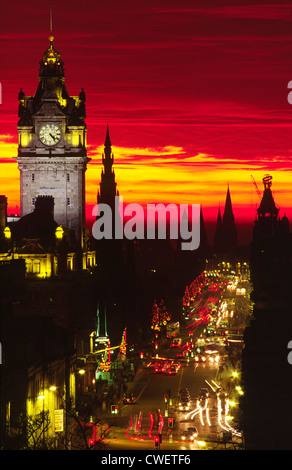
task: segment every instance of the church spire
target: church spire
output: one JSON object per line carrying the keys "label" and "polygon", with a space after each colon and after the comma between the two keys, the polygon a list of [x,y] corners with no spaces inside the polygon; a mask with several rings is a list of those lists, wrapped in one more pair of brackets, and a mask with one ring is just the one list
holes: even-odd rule
{"label": "church spire", "polygon": [[229,224],[233,224],[234,222],[234,216],[232,206],[230,192],[229,185],[228,183],[228,187],[226,196],[225,207],[223,217],[223,225],[224,223]]}
{"label": "church spire", "polygon": [[231,249],[237,246],[237,233],[231,199],[229,184],[228,183],[227,194],[226,193],[225,207],[222,222],[222,231],[223,241],[225,249]]}
{"label": "church spire", "polygon": [[216,249],[220,251],[229,251],[237,246],[237,232],[231,199],[229,184],[228,185],[225,202],[225,206],[223,216],[222,218],[221,215],[220,206],[218,213],[214,244]]}

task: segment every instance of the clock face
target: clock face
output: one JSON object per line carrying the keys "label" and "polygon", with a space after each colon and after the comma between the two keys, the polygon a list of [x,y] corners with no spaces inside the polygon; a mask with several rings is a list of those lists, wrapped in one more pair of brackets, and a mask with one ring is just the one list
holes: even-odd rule
{"label": "clock face", "polygon": [[55,145],[60,141],[61,137],[61,131],[58,125],[57,125],[53,123],[48,123],[41,126],[39,133],[39,137],[42,143],[46,145],[51,146]]}

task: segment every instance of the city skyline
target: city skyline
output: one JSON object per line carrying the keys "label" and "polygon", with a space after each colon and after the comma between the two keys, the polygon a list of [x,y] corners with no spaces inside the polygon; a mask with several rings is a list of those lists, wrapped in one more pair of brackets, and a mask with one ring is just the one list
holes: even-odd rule
{"label": "city skyline", "polygon": [[[263,175],[270,173],[273,177],[273,191],[282,216],[286,213],[291,219],[291,206],[289,197],[291,174],[290,161],[291,149],[289,135],[291,107],[288,102],[288,83],[292,77],[290,27],[292,18],[290,5],[286,1],[276,6],[269,2],[261,2],[257,5],[233,6],[227,3],[223,6],[214,1],[207,8],[197,1],[195,6],[185,0],[178,9],[173,2],[135,4],[128,2],[115,2],[97,7],[90,3],[76,11],[73,3],[68,15],[69,21],[63,22],[67,2],[57,6],[52,1],[54,44],[65,64],[65,84],[70,94],[75,95],[84,87],[87,99],[88,155],[91,159],[86,176],[87,219],[95,203],[99,186],[106,128],[109,124],[114,156],[114,166],[118,188],[125,201],[143,204],[151,202],[202,204],[205,219],[216,221],[219,204],[223,210],[228,183],[236,222],[253,222],[259,201],[251,176],[255,178],[261,192]],[[16,2],[13,6],[5,5],[5,24],[1,25],[1,61],[5,64],[1,76],[3,94],[0,109],[1,191],[7,195],[10,213],[19,210],[19,171],[13,158],[17,153],[17,94],[21,86],[27,95],[34,95],[37,86],[38,64],[44,51],[48,47],[49,23],[49,7],[33,2],[27,5]]]}

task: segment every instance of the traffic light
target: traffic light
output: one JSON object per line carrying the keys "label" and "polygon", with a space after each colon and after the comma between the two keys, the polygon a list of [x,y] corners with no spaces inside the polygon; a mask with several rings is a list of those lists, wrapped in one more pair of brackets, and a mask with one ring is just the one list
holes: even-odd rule
{"label": "traffic light", "polygon": [[117,414],[118,412],[118,406],[116,405],[111,405],[111,414]]}
{"label": "traffic light", "polygon": [[90,438],[89,441],[89,446],[91,449],[94,445],[94,441],[95,442],[93,438]]}
{"label": "traffic light", "polygon": [[173,418],[169,417],[171,418],[168,418],[168,426],[169,428],[173,428],[174,424],[174,422]]}
{"label": "traffic light", "polygon": [[158,448],[160,444],[160,439],[157,435],[155,438],[155,442],[154,440],[155,444],[155,447]]}
{"label": "traffic light", "polygon": [[168,396],[166,395],[165,394],[164,399],[164,400],[166,404],[168,400]]}

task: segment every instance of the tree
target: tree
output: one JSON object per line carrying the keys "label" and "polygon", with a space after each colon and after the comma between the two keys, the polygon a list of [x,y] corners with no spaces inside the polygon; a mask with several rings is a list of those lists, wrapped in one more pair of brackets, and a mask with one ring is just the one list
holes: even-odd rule
{"label": "tree", "polygon": [[24,438],[19,450],[53,450],[55,447],[56,439],[52,437],[47,437],[47,434],[50,427],[51,423],[49,416],[49,411],[42,411],[34,416],[27,415],[27,416],[22,415],[19,419],[15,430],[18,435]]}
{"label": "tree", "polygon": [[151,318],[151,328],[155,330],[160,330],[159,312],[159,308],[156,301],[155,299],[152,307]]}
{"label": "tree", "polygon": [[69,448],[75,450],[82,449],[89,450],[93,448],[96,449],[104,449],[106,446],[104,439],[108,435],[110,426],[102,420],[95,417],[96,413],[96,404],[94,396],[86,395],[87,396],[80,397],[74,404],[72,400],[68,400],[64,405],[67,424],[66,435],[64,445],[65,448]]}

